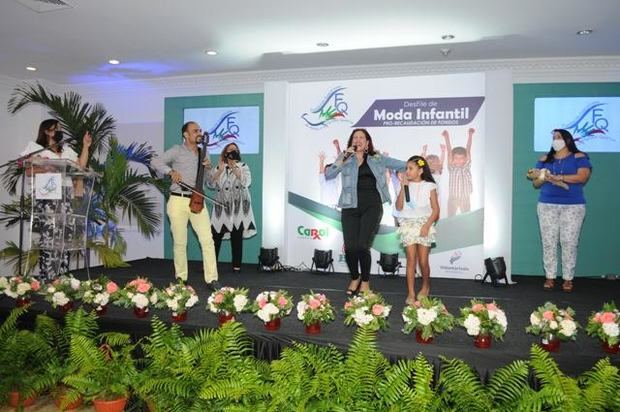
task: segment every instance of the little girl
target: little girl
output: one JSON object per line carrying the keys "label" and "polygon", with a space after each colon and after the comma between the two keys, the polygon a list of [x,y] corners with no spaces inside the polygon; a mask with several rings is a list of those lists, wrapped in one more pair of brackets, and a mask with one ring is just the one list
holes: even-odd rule
{"label": "little girl", "polygon": [[418,296],[428,296],[430,289],[430,277],[429,254],[431,246],[435,241],[435,232],[434,223],[439,219],[439,208],[436,185],[427,161],[422,156],[413,156],[408,160],[405,176],[399,173],[401,188],[396,201],[396,208],[399,212],[399,224],[398,232],[405,248],[407,260],[406,267],[406,274],[408,294],[406,301],[406,305],[414,305],[416,300],[414,285],[416,266],[419,265],[423,280],[422,287]]}

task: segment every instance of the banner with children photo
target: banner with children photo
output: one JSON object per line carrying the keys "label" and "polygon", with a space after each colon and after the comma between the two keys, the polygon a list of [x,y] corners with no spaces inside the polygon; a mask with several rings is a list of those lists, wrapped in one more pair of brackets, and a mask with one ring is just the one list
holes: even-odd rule
{"label": "banner with children photo", "polygon": [[[324,170],[345,149],[352,130],[363,127],[370,133],[376,151],[393,158],[405,161],[415,155],[422,156],[428,163],[437,186],[440,213],[430,259],[432,277],[472,278],[482,270],[483,252],[484,159],[485,119],[485,76],[481,73],[467,74],[303,83],[289,85],[288,138],[288,202],[286,210],[287,233],[286,262],[295,266],[304,261],[309,267],[314,250],[331,250],[336,271],[348,272],[344,257],[340,210],[338,204],[341,188],[340,177],[325,180]],[[385,177],[393,204],[385,203],[381,223],[372,246],[372,273],[382,273],[377,264],[380,253],[399,253],[403,268],[399,273],[404,274],[404,255],[400,237],[397,232],[399,214],[394,205],[400,189],[400,184],[396,171],[387,171]]]}

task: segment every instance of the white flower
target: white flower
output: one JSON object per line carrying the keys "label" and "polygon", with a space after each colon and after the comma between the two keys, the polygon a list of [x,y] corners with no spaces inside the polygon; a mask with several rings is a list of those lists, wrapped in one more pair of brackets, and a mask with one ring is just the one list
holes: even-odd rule
{"label": "white flower", "polygon": [[360,308],[356,310],[352,316],[358,326],[364,326],[368,324],[374,320],[374,316],[362,308]]}
{"label": "white flower", "polygon": [[8,287],[9,283],[6,277],[4,276],[0,276],[0,290],[2,290]]}
{"label": "white flower", "polygon": [[29,291],[31,290],[31,288],[30,283],[24,282],[19,284],[18,284],[16,289],[17,295],[19,295],[21,296],[25,294]]}
{"label": "white flower", "polygon": [[558,328],[558,324],[557,321],[553,320],[549,322],[549,327],[554,330]]}
{"label": "white flower", "polygon": [[256,314],[264,323],[268,322],[272,319],[271,318],[268,312],[267,312],[264,307],[263,309],[258,310]]}
{"label": "white flower", "polygon": [[155,305],[158,301],[158,294],[156,293],[152,293],[149,300],[151,304]]}
{"label": "white flower", "polygon": [[530,316],[530,321],[531,325],[536,326],[540,325],[541,321],[539,317],[534,313],[533,312]]}
{"label": "white flower", "polygon": [[421,324],[425,326],[428,325],[434,321],[437,317],[437,313],[436,311],[431,309],[419,308],[417,312],[418,316],[418,320]]}
{"label": "white flower", "polygon": [[571,320],[565,319],[560,322],[560,330],[559,332],[563,335],[569,337],[573,335],[576,331],[577,328],[575,322]]}
{"label": "white flower", "polygon": [[472,314],[469,314],[467,318],[465,320],[463,324],[464,326],[467,330],[468,335],[472,336],[476,336],[479,335],[480,331],[480,325],[481,323],[479,318]]}
{"label": "white flower", "polygon": [[187,308],[193,307],[198,301],[199,300],[197,295],[193,295],[186,301],[185,306]]}
{"label": "white flower", "polygon": [[305,302],[304,301],[300,301],[297,305],[298,319],[303,321],[306,310],[307,310],[307,306]]}
{"label": "white flower", "polygon": [[241,294],[237,294],[233,299],[233,304],[237,312],[241,312],[246,306],[248,302],[248,300],[246,296]]}
{"label": "white flower", "polygon": [[391,306],[387,305],[385,305],[383,309],[383,313],[382,316],[386,318],[389,316],[391,310]]}
{"label": "white flower", "polygon": [[134,295],[135,294],[131,292],[127,292],[127,298],[129,299],[133,299]]}
{"label": "white flower", "polygon": [[213,313],[217,313],[219,312],[218,308],[214,305],[211,298],[209,298],[208,301],[208,306],[209,310]]}
{"label": "white flower", "polygon": [[101,293],[97,293],[94,297],[93,302],[94,303],[100,306],[104,306],[108,304],[109,300],[109,295],[106,291]]}
{"label": "white flower", "polygon": [[67,297],[64,292],[55,292],[52,297],[52,301],[55,305],[62,306],[66,305],[70,301]]}
{"label": "white flower", "polygon": [[4,291],[5,294],[11,298],[16,299],[18,297],[17,293],[12,291],[8,288]]}
{"label": "white flower", "polygon": [[503,330],[505,332],[507,328],[507,319],[504,311],[500,310],[497,310],[496,313],[496,319],[497,323],[499,323]]}
{"label": "white flower", "polygon": [[602,326],[604,333],[610,337],[616,337],[619,335],[620,329],[618,324],[616,323],[603,323]]}
{"label": "white flower", "polygon": [[167,299],[166,302],[166,304],[170,310],[171,309],[174,313],[175,312],[178,310],[178,300],[176,299]]}
{"label": "white flower", "polygon": [[79,290],[80,288],[80,280],[73,278],[71,278],[70,281],[70,285],[73,290]]}
{"label": "white flower", "polygon": [[52,293],[56,292],[56,288],[53,286],[49,286],[47,289],[47,293],[50,294],[54,294]]}
{"label": "white flower", "polygon": [[142,309],[148,307],[149,301],[149,300],[144,294],[138,293],[133,296],[131,300],[135,307]]}

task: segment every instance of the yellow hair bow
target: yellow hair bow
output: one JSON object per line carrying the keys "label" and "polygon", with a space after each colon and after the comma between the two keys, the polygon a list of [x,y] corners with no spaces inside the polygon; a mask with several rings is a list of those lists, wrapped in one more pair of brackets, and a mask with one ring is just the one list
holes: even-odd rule
{"label": "yellow hair bow", "polygon": [[426,163],[423,159],[418,159],[417,162],[416,162],[419,167],[424,167]]}

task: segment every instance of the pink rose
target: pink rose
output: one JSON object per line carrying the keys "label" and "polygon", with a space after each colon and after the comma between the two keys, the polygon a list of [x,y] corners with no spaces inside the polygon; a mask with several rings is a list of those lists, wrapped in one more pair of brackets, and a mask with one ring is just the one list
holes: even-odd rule
{"label": "pink rose", "polygon": [[309,307],[314,310],[320,307],[321,303],[319,300],[312,298],[308,301],[308,303]]}
{"label": "pink rose", "polygon": [[602,313],[599,312],[595,313],[594,318],[593,317],[594,322],[601,323],[602,323],[601,320],[601,314]]}
{"label": "pink rose", "polygon": [[552,311],[544,311],[542,315],[544,319],[549,320],[549,321],[554,320],[554,315]]}
{"label": "pink rose", "polygon": [[378,316],[382,315],[384,310],[384,309],[383,305],[378,304],[374,304],[376,305],[373,305],[372,310],[373,315]]}
{"label": "pink rose", "polygon": [[288,304],[288,300],[283,296],[280,296],[277,302],[280,307],[283,307],[287,305]]}
{"label": "pink rose", "polygon": [[262,298],[258,300],[258,305],[261,310],[267,303],[267,300],[263,298]]}
{"label": "pink rose", "polygon": [[487,311],[488,310],[493,311],[497,310],[497,306],[493,303],[488,303],[490,304],[486,304]]}
{"label": "pink rose", "polygon": [[612,312],[604,312],[600,317],[601,324],[602,323],[613,323],[616,319],[616,315]]}
{"label": "pink rose", "polygon": [[344,305],[344,309],[348,309],[352,307],[353,306],[351,302],[347,301]]}
{"label": "pink rose", "polygon": [[137,292],[141,293],[145,293],[149,291],[151,287],[148,283],[139,283],[136,288]]}
{"label": "pink rose", "polygon": [[483,304],[477,303],[472,306],[472,311],[475,313],[477,313],[483,310],[484,310],[485,306]]}
{"label": "pink rose", "polygon": [[106,284],[106,289],[107,293],[112,294],[117,292],[119,288],[117,284],[115,282],[111,281]]}
{"label": "pink rose", "polygon": [[15,277],[14,279],[14,283],[16,284],[20,284],[22,281],[21,277]]}
{"label": "pink rose", "polygon": [[224,295],[220,293],[219,293],[215,295],[214,300],[213,298],[214,303],[218,304],[222,303],[224,299]]}
{"label": "pink rose", "polygon": [[39,290],[41,285],[39,281],[35,279],[33,279],[30,283],[32,290],[35,292]]}

